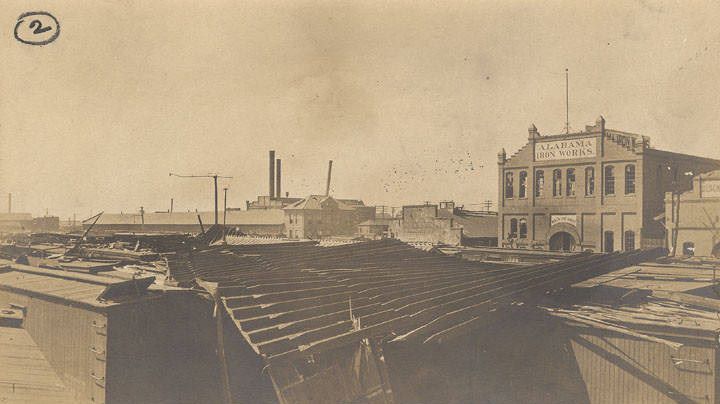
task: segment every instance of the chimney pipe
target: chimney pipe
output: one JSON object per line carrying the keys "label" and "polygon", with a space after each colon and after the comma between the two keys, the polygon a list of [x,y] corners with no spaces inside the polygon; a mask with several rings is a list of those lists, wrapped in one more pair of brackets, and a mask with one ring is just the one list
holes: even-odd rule
{"label": "chimney pipe", "polygon": [[325,195],[328,196],[330,196],[329,195],[331,180],[332,165],[333,161],[331,160],[330,159],[328,166],[328,170],[326,187],[326,191]]}
{"label": "chimney pipe", "polygon": [[276,195],[279,200],[282,197],[281,186],[281,159],[277,159],[276,162]]}
{"label": "chimney pipe", "polygon": [[175,199],[171,198],[170,205],[170,213],[174,212],[173,211],[174,200]]}
{"label": "chimney pipe", "polygon": [[274,172],[275,166],[275,151],[270,149],[269,154],[269,197],[272,199],[275,195],[275,170]]}
{"label": "chimney pipe", "polygon": [[8,213],[12,213],[12,194],[10,193],[8,193]]}

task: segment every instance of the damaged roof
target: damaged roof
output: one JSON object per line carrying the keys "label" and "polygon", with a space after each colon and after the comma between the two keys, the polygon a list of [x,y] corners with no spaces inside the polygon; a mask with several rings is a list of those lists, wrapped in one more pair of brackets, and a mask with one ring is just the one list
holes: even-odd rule
{"label": "damaged roof", "polygon": [[600,255],[585,255],[560,263],[522,267],[503,264],[470,262],[435,252],[425,252],[398,241],[389,239],[329,247],[309,245],[255,245],[231,246],[196,252],[186,257],[175,257],[175,265],[169,265],[171,278],[186,282],[195,279],[218,283],[218,291],[226,309],[244,338],[257,353],[270,361],[287,359],[353,343],[372,336],[426,342],[443,339],[460,330],[477,325],[478,319],[500,302],[509,303],[514,297],[534,291],[542,293],[656,254],[652,252]]}

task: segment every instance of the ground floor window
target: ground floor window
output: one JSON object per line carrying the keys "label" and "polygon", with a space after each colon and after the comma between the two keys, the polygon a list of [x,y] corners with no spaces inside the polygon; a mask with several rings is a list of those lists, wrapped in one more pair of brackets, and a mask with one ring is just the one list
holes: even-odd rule
{"label": "ground floor window", "polygon": [[695,248],[695,246],[693,242],[687,242],[683,243],[683,255],[688,256],[694,256]]}
{"label": "ground floor window", "polygon": [[613,252],[614,250],[614,233],[611,231],[606,231],[604,232],[603,247],[603,251],[606,252]]}
{"label": "ground floor window", "polygon": [[624,250],[627,251],[631,251],[635,249],[635,234],[633,231],[629,230],[624,232],[624,238],[625,236],[624,245]]}

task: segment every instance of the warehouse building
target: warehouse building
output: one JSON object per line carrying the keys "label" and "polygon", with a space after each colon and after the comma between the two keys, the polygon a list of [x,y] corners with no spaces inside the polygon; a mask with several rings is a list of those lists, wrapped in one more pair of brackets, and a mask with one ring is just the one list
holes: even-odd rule
{"label": "warehouse building", "polygon": [[665,200],[665,213],[664,217],[668,230],[667,235],[669,248],[675,251],[675,255],[707,257],[720,257],[720,170],[694,176],[692,183],[692,189],[682,193],[667,193]]}
{"label": "warehouse building", "polygon": [[691,177],[683,175],[688,172],[703,173],[720,168],[720,161],[712,159],[664,151],[652,148],[648,137],[606,128],[604,119],[601,115],[593,125],[586,126],[584,131],[558,135],[541,135],[534,125],[530,126],[527,144],[514,154],[508,157],[503,149],[498,155],[499,176],[498,181],[499,203],[498,238],[504,246],[570,251],[574,250],[611,251],[665,246],[665,226],[656,218],[663,215],[665,193],[669,191],[680,192],[691,189]]}

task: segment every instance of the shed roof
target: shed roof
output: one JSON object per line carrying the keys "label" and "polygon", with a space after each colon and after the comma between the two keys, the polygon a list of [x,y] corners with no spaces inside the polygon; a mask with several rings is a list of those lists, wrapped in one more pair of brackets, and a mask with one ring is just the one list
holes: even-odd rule
{"label": "shed roof", "polygon": [[[145,213],[143,217],[136,213],[127,214],[127,213],[116,214],[108,213],[102,215],[98,221],[99,225],[120,224],[139,224],[143,223],[149,225],[197,225],[198,221],[197,216],[200,215],[202,222],[207,225],[214,222],[214,212],[155,212],[153,213]],[[282,209],[250,209],[252,210],[241,211],[237,210],[227,211],[226,223],[230,226],[237,225],[282,225],[284,222],[284,213]]]}

